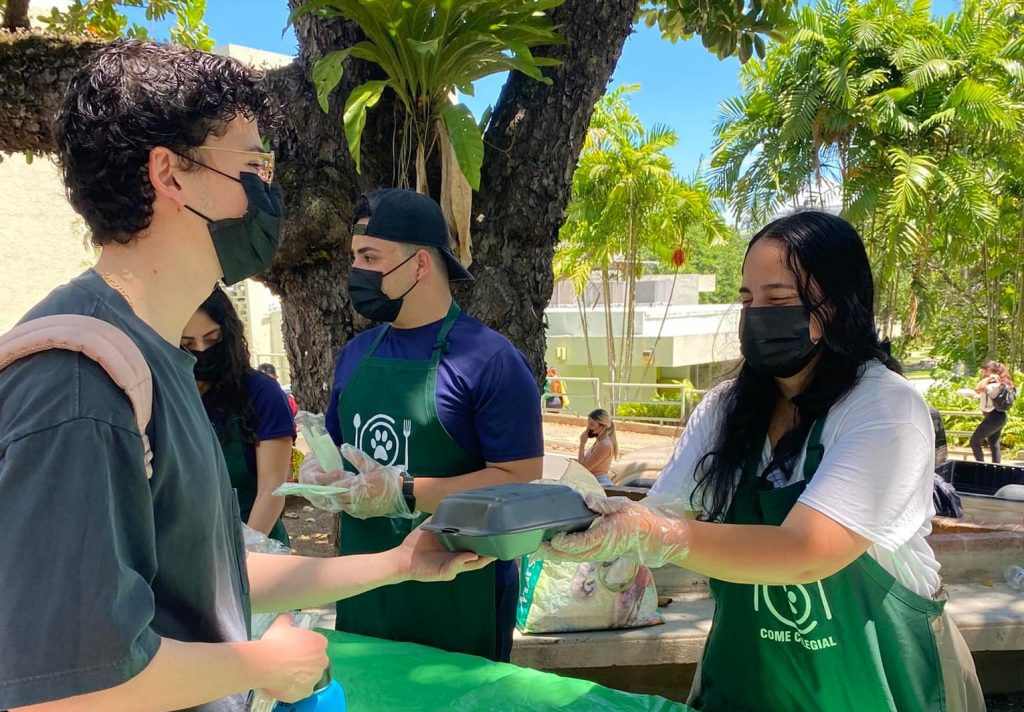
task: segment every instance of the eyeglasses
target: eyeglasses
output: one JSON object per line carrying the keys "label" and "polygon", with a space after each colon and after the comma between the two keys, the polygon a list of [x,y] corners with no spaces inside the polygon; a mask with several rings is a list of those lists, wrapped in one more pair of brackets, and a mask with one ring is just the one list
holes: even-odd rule
{"label": "eyeglasses", "polygon": [[255,172],[259,178],[269,185],[272,183],[275,167],[275,154],[272,152],[267,153],[206,146],[197,147],[202,150],[217,151],[244,155],[252,158],[255,165]]}

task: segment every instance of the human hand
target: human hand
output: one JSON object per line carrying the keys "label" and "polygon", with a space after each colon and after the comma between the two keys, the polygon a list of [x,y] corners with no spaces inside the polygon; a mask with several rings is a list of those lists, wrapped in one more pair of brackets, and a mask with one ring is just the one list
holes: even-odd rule
{"label": "human hand", "polygon": [[292,627],[292,615],[281,614],[257,643],[261,646],[261,676],[268,681],[259,687],[271,698],[285,702],[295,702],[309,696],[323,675],[329,663],[326,653],[327,641],[322,635],[305,629]]}
{"label": "human hand", "polygon": [[382,516],[412,518],[417,515],[410,511],[402,492],[403,477],[401,468],[382,465],[362,451],[345,443],[341,448],[341,455],[358,470],[357,476],[346,476],[332,483],[336,486],[347,488],[347,492],[337,495],[339,510],[361,519]]}
{"label": "human hand", "polygon": [[612,561],[624,557],[655,568],[670,562],[677,564],[687,556],[689,541],[689,525],[686,518],[659,503],[642,504],[620,497],[609,498],[587,495],[585,498],[588,508],[600,515],[585,532],[559,534],[548,543],[542,545],[541,556],[550,559],[584,562]]}
{"label": "human hand", "polygon": [[314,454],[311,452],[305,455],[299,470],[298,481],[303,484],[331,485],[345,476],[345,473],[339,470],[334,470],[327,472],[324,471]]}
{"label": "human hand", "polygon": [[426,582],[450,581],[460,574],[481,569],[496,560],[491,557],[480,556],[472,552],[449,552],[434,534],[418,527],[411,532],[399,546],[389,552],[396,557],[399,570],[404,579]]}

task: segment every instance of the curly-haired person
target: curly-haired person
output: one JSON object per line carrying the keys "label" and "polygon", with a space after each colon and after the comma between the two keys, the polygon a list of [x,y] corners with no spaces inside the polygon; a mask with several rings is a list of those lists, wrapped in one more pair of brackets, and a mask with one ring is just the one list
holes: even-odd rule
{"label": "curly-haired person", "polygon": [[[118,41],[99,50],[73,77],[55,123],[56,143],[69,199],[88,225],[102,253],[95,267],[51,293],[21,323],[52,315],[84,315],[121,331],[144,357],[152,376],[152,415],[143,434],[125,390],[116,385],[103,358],[54,349],[19,358],[0,372],[0,501],[6,533],[0,556],[3,585],[0,612],[0,710],[194,710],[220,712],[246,711],[248,691],[258,687],[284,702],[308,696],[327,664],[324,638],[279,619],[259,641],[249,641],[249,612],[292,610],[356,595],[388,582],[447,580],[491,562],[471,554],[448,554],[432,535],[415,531],[398,547],[378,554],[322,559],[245,553],[236,499],[216,436],[205,414],[194,377],[195,357],[179,346],[186,323],[220,279],[229,284],[266,270],[277,251],[282,210],[280,190],[273,186],[274,155],[265,151],[259,129],[272,119],[272,106],[260,76],[232,59],[157,43]],[[152,465],[147,469],[144,443],[151,443]]]}

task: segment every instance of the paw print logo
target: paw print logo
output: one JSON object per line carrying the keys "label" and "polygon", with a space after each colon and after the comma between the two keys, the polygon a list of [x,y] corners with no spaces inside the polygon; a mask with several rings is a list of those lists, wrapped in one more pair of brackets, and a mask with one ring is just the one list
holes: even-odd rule
{"label": "paw print logo", "polygon": [[363,423],[361,415],[356,414],[353,423],[356,433],[355,441],[358,447],[379,463],[388,466],[395,464],[399,454],[400,444],[395,425],[395,419],[385,414],[376,414]]}
{"label": "paw print logo", "polygon": [[371,430],[370,449],[373,458],[379,462],[384,463],[390,462],[393,458],[392,454],[396,447],[395,436],[391,430],[385,426],[381,426]]}

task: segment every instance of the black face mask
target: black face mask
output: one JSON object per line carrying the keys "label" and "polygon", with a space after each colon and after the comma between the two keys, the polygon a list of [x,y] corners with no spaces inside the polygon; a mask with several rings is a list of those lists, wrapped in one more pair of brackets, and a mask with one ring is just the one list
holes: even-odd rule
{"label": "black face mask", "polygon": [[812,342],[809,333],[809,320],[806,309],[802,305],[749,308],[743,310],[741,318],[741,350],[746,363],[756,371],[778,378],[787,378],[795,375],[808,365],[819,350],[820,343]]}
{"label": "black face mask", "polygon": [[399,315],[404,299],[419,282],[415,282],[408,290],[399,297],[393,299],[387,296],[382,290],[382,284],[384,277],[394,272],[415,257],[415,253],[391,270],[385,273],[377,271],[354,268],[350,271],[348,287],[348,293],[353,306],[358,313],[371,320],[382,322],[393,322]]}
{"label": "black face mask", "polygon": [[241,217],[218,220],[212,220],[190,206],[184,206],[198,216],[206,220],[222,271],[224,284],[231,285],[263,272],[271,266],[280,242],[280,227],[283,215],[283,200],[281,190],[277,185],[269,186],[253,172],[241,172],[239,179],[206,165],[199,164],[242,184],[247,198],[247,210]]}
{"label": "black face mask", "polygon": [[196,380],[210,383],[218,381],[227,370],[230,356],[225,342],[223,340],[202,351],[189,351],[198,360],[194,366],[194,375]]}

